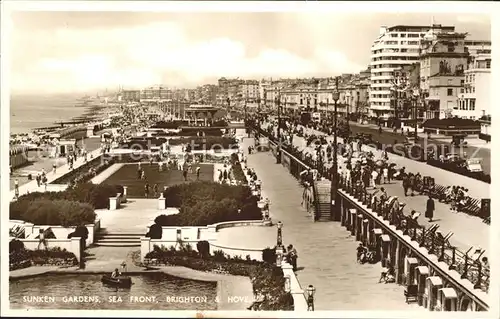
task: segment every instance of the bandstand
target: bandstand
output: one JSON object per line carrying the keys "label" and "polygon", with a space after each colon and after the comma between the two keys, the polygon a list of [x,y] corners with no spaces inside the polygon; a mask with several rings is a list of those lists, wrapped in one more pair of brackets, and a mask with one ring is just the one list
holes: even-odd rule
{"label": "bandstand", "polygon": [[189,125],[200,126],[207,126],[213,121],[215,113],[219,110],[217,108],[211,105],[191,105],[184,109],[184,119],[188,120]]}

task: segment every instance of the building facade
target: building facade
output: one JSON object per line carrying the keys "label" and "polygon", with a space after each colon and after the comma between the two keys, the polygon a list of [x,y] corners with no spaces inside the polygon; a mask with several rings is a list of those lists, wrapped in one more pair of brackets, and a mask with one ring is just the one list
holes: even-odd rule
{"label": "building facade", "polygon": [[127,102],[139,102],[141,97],[141,91],[139,90],[122,90],[120,93],[121,99],[122,101]]}
{"label": "building facade", "polygon": [[468,54],[465,44],[466,33],[447,32],[438,27],[436,27],[428,31],[421,42],[420,71],[420,82],[421,96],[424,100],[425,106],[425,119],[444,118],[454,116],[459,107],[458,98],[464,86],[464,71],[467,64]]}
{"label": "building facade", "polygon": [[491,116],[491,101],[490,97],[491,91],[491,41],[465,41],[468,46],[469,57],[465,73],[464,87],[459,96],[459,101],[458,109],[455,113],[458,117],[473,119],[478,119],[484,117]]}
{"label": "building facade", "polygon": [[161,85],[155,85],[157,86],[153,86],[145,88],[140,91],[140,101],[143,102],[160,101],[164,101],[171,100],[173,97],[173,91],[169,88],[165,86]]}
{"label": "building facade", "polygon": [[399,69],[406,65],[410,65],[419,61],[420,57],[420,48],[421,40],[430,29],[437,27],[446,32],[453,32],[455,28],[451,26],[416,26],[399,25],[391,27],[381,27],[379,36],[374,42],[371,49],[371,58],[370,67],[371,77],[369,102],[370,106],[369,115],[381,118],[388,118],[394,115],[394,106],[391,102],[393,98],[391,89],[393,85],[394,71]]}

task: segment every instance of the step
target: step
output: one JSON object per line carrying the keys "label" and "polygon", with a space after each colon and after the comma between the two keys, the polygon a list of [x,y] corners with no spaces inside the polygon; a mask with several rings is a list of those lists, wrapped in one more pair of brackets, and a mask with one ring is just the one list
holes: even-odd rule
{"label": "step", "polygon": [[144,236],[145,235],[139,236],[127,236],[109,235],[97,235],[97,238],[100,239],[113,239],[117,240],[130,239],[135,239],[140,240],[142,236],[143,238]]}
{"label": "step", "polygon": [[132,238],[114,239],[110,239],[107,238],[103,239],[98,239],[97,242],[100,243],[140,243],[140,239],[138,238]]}
{"label": "step", "polygon": [[104,247],[139,247],[142,245],[139,243],[102,243],[96,242],[98,243],[94,243],[93,246]]}
{"label": "step", "polygon": [[105,232],[101,232],[97,234],[99,235],[97,236],[108,236],[133,237],[142,237],[145,235],[142,233],[138,233],[126,232],[120,233],[122,232],[109,232],[103,233]]}

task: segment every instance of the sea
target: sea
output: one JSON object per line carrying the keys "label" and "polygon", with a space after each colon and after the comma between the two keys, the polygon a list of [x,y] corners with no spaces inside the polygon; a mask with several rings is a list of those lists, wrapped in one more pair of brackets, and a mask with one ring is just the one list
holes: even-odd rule
{"label": "sea", "polygon": [[58,121],[67,120],[80,116],[86,111],[87,107],[75,106],[80,103],[77,99],[82,95],[67,94],[61,95],[12,95],[10,101],[10,130],[11,134],[27,133],[36,128],[52,126]]}

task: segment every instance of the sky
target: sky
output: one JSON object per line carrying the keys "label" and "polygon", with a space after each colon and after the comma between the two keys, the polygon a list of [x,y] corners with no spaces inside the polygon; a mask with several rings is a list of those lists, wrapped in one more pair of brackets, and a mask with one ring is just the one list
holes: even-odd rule
{"label": "sky", "polygon": [[371,45],[379,33],[380,26],[389,26],[401,24],[414,25],[430,25],[431,21],[445,25],[454,25],[458,31],[470,33],[469,39],[491,40],[490,17],[481,15],[433,14],[387,14],[313,12],[306,13],[288,12],[177,13],[145,12],[16,12],[12,13],[10,86],[12,93],[54,93],[87,92],[104,89],[115,90],[120,85],[126,89],[135,89],[150,85],[163,84],[172,87],[189,87],[216,82],[219,77],[238,77],[246,79],[260,79],[264,77],[324,77],[365,70],[369,63]]}

